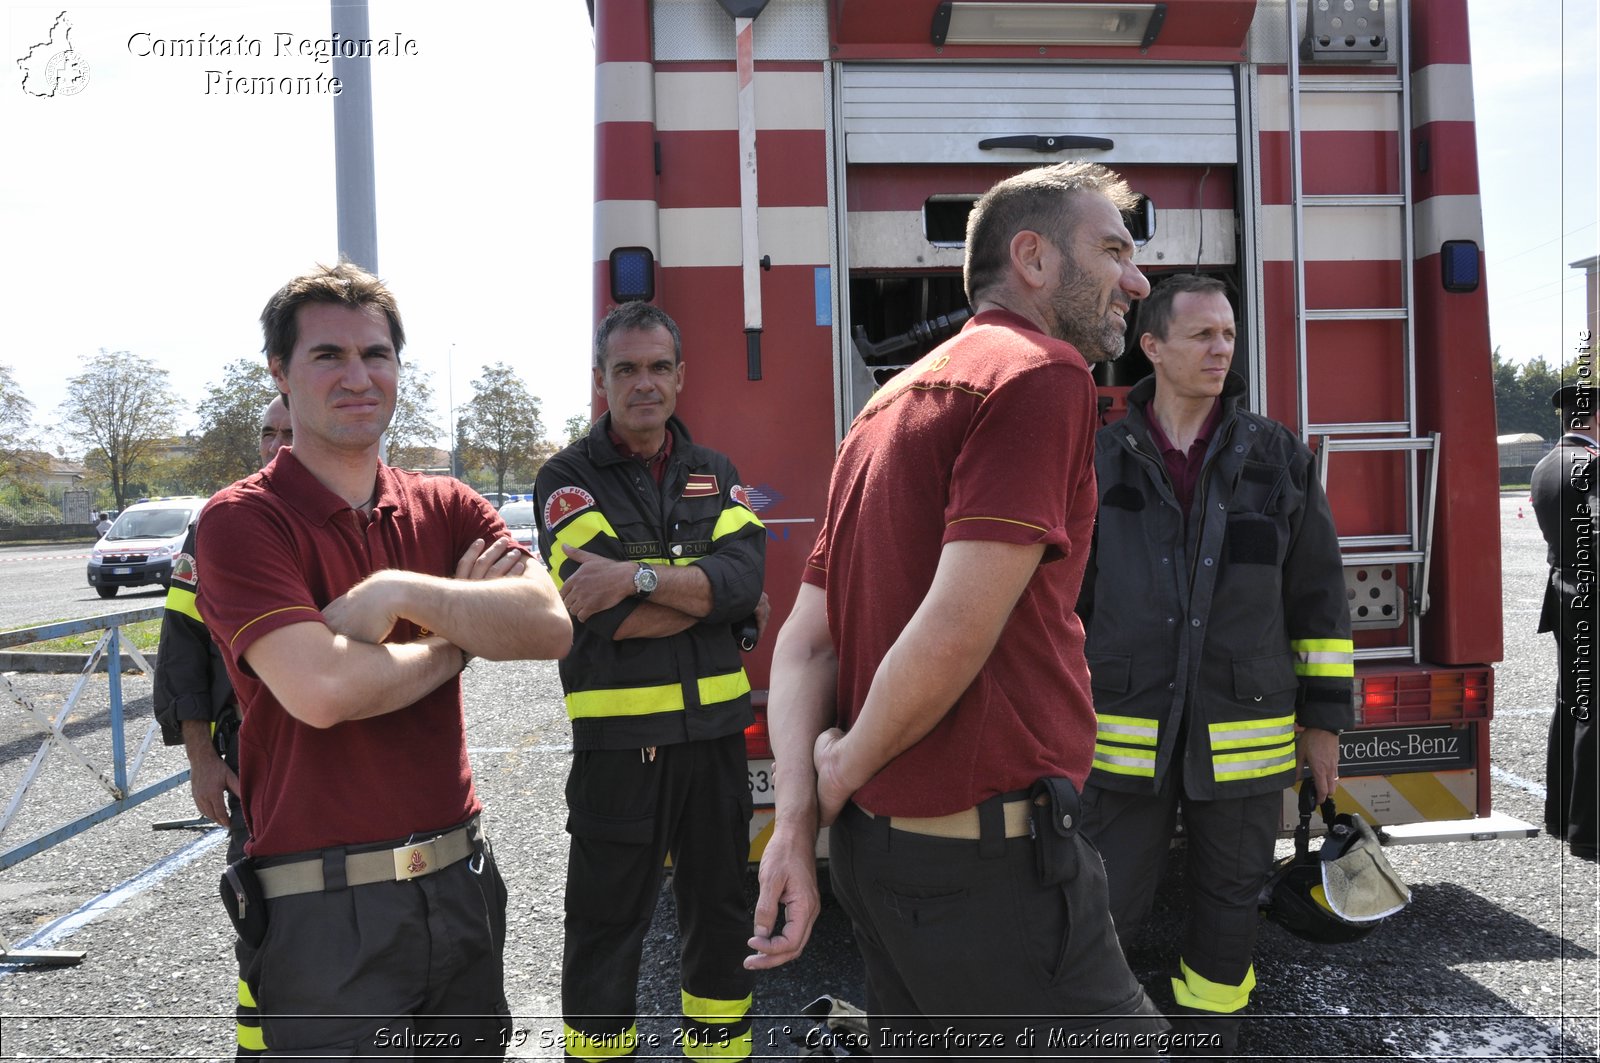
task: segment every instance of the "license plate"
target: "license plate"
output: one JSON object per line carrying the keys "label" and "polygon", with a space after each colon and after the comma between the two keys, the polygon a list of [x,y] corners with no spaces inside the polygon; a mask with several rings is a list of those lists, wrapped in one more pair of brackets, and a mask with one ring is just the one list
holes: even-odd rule
{"label": "license plate", "polygon": [[133,570],[131,567],[116,567],[110,570],[113,575],[131,575]]}
{"label": "license plate", "polygon": [[754,804],[770,806],[775,803],[775,788],[773,782],[773,772],[774,762],[770,760],[750,760],[748,764],[748,779],[750,791]]}

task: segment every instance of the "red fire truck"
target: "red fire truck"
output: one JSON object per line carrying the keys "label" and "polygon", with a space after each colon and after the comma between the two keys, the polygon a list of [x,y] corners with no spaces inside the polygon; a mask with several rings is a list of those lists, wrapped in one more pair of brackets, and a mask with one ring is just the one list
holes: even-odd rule
{"label": "red fire truck", "polygon": [[[653,299],[680,322],[693,375],[680,410],[700,439],[734,457],[769,535],[767,586],[781,624],[819,525],[835,446],[873,389],[953,331],[967,314],[960,273],[965,217],[974,199],[1004,175],[1057,160],[1089,159],[1114,167],[1145,199],[1129,223],[1141,243],[1136,261],[1151,279],[1184,269],[1219,276],[1237,293],[1238,369],[1249,383],[1249,406],[1295,428],[1316,452],[1339,529],[1357,643],[1357,727],[1343,737],[1340,804],[1404,839],[1529,834],[1533,828],[1490,812],[1489,741],[1494,663],[1502,654],[1497,469],[1466,0],[1168,0],[1164,3],[955,0],[589,0],[596,45],[595,313],[625,299]],[[1149,371],[1130,329],[1129,354],[1097,369],[1105,418],[1118,417],[1128,387]],[[749,733],[756,804],[771,803],[764,720]],[[752,683],[764,689],[771,638],[751,663]],[[771,811],[752,827],[758,852]]]}

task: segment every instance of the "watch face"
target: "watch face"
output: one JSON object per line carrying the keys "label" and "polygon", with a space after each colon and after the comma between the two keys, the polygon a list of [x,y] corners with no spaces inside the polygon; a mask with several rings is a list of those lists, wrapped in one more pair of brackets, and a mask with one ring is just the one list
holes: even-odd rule
{"label": "watch face", "polygon": [[643,565],[637,570],[634,580],[637,592],[646,595],[654,591],[658,584],[658,576],[650,566]]}

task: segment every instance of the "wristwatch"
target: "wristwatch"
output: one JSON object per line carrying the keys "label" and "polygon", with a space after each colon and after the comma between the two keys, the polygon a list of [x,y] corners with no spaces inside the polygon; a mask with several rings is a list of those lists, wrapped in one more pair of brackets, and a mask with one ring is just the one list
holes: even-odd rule
{"label": "wristwatch", "polygon": [[635,596],[641,598],[648,598],[653,591],[657,589],[659,582],[659,576],[650,565],[644,562],[639,562],[634,577]]}

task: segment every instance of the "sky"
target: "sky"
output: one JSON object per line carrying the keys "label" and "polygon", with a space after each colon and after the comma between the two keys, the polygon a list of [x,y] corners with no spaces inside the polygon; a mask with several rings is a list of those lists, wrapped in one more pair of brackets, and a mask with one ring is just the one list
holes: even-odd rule
{"label": "sky", "polygon": [[[186,411],[179,428],[195,427],[195,408],[230,360],[260,357],[259,311],[269,295],[291,275],[337,256],[331,96],[240,95],[210,75],[316,77],[332,68],[292,49],[331,32],[327,0],[174,0],[161,4],[99,1],[65,7],[73,47],[89,70],[82,91],[46,99],[27,94],[15,60],[48,38],[63,6],[7,3],[0,115],[8,163],[0,168],[0,356],[33,406],[38,434],[53,447],[66,380],[98,349],[133,352],[165,368]],[[415,42],[410,53],[373,60],[379,272],[397,292],[407,328],[406,364],[431,372],[443,440],[448,402],[463,403],[484,365],[505,360],[543,402],[544,422],[554,435],[568,417],[589,410],[588,346],[591,327],[593,38],[583,0],[485,0],[469,8],[419,0],[370,0],[370,36]],[[1584,318],[1581,275],[1567,264],[1599,253],[1596,54],[1600,49],[1595,0],[1473,0],[1470,11],[1492,342],[1511,360],[1570,360]],[[153,42],[206,37],[260,40],[263,55],[163,56]],[[286,34],[290,54],[275,54]]]}

